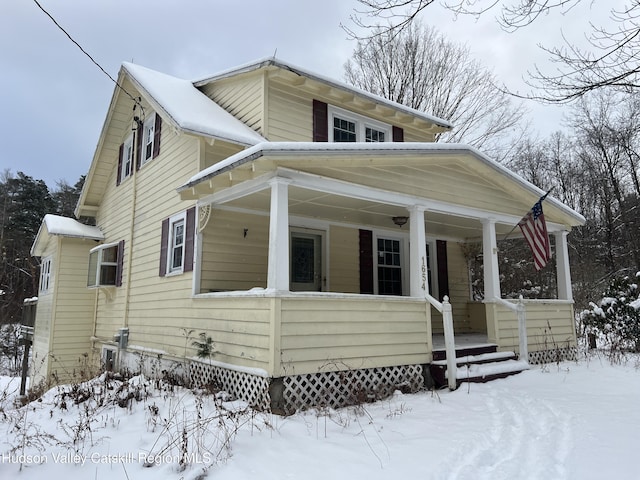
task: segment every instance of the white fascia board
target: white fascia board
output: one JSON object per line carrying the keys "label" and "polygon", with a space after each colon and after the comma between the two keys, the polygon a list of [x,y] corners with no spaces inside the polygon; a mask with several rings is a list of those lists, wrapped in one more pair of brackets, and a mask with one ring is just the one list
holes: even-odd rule
{"label": "white fascia board", "polygon": [[245,197],[254,193],[270,188],[268,181],[276,176],[276,172],[270,172],[250,180],[248,180],[243,182],[202,198],[197,201],[197,207],[214,203],[214,205],[227,203],[234,200]]}

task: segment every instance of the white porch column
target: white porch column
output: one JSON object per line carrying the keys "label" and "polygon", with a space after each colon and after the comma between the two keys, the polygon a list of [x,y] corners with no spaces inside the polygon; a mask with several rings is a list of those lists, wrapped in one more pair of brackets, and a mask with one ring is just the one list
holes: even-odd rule
{"label": "white porch column", "polygon": [[425,208],[417,206],[413,206],[408,209],[410,213],[410,296],[424,298],[426,293],[429,291],[427,269],[427,262],[426,241],[424,216]]}
{"label": "white porch column", "polygon": [[501,298],[498,261],[498,252],[495,225],[495,219],[486,219],[482,221],[483,227],[483,258],[484,280],[485,301],[491,301],[495,298]]}
{"label": "white porch column", "polygon": [[554,232],[555,240],[557,277],[558,299],[568,300],[573,301],[571,282],[571,278],[569,262],[567,238],[569,232],[565,231]]}
{"label": "white porch column", "polygon": [[288,202],[288,187],[289,181],[279,178],[275,178],[270,181],[271,189],[268,266],[267,288],[279,291],[288,291],[290,287],[289,284],[289,225]]}

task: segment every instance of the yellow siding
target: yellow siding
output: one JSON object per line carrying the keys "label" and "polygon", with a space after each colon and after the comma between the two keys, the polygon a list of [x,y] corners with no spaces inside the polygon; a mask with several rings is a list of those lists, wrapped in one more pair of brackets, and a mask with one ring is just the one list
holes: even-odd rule
{"label": "yellow siding", "polygon": [[32,362],[33,386],[44,380],[48,381],[53,374],[58,381],[64,382],[74,379],[79,379],[80,374],[89,375],[87,368],[91,351],[90,337],[93,331],[93,316],[95,301],[95,292],[86,288],[89,251],[96,243],[92,241],[57,237],[52,237],[43,254],[43,258],[53,255],[51,282],[49,292],[39,296],[37,309]]}
{"label": "yellow siding", "polygon": [[[313,133],[312,104],[315,98],[326,103],[387,124],[394,125],[393,119],[377,114],[375,110],[363,109],[350,101],[342,101],[336,98],[324,96],[320,94],[313,94],[294,86],[273,81],[268,81],[267,120],[268,129],[265,136],[271,141],[313,141]],[[395,125],[404,129],[404,142],[434,142],[434,135],[411,125],[396,123]],[[352,98],[349,94],[344,98]]]}
{"label": "yellow siding", "polygon": [[[193,202],[181,201],[175,189],[199,171],[200,161],[199,139],[188,135],[179,135],[163,122],[159,156],[149,161],[136,172],[116,186],[116,164],[112,169],[96,220],[98,225],[106,235],[105,243],[125,241],[123,264],[123,286],[98,290],[98,302],[96,336],[103,342],[110,342],[119,329],[154,317],[157,311],[166,308],[168,302],[172,308],[180,308],[190,298],[192,273],[166,278],[159,277],[159,268],[161,225],[163,220],[192,206]],[[149,105],[144,105],[147,112],[153,111]]]}
{"label": "yellow siding", "polygon": [[243,149],[242,147],[221,141],[217,141],[212,145],[208,142],[202,140],[205,151],[204,160],[200,166],[200,170],[207,168],[237,153]]}
{"label": "yellow siding", "polygon": [[469,292],[469,277],[467,264],[462,251],[458,242],[447,242],[447,251],[448,269],[450,300],[454,316],[454,324],[456,332],[466,333],[471,331],[471,327],[469,313],[467,307],[470,295]]}
{"label": "yellow siding", "polygon": [[92,373],[87,369],[91,351],[91,345],[90,338],[93,332],[93,316],[95,304],[95,291],[88,289],[86,285],[88,268],[89,250],[95,246],[95,242],[76,239],[63,238],[60,242],[60,249],[61,261],[56,271],[57,278],[56,291],[56,305],[51,352],[52,357],[50,370],[61,381],[78,380],[82,377],[86,378]]}
{"label": "yellow siding", "polygon": [[49,237],[49,241],[43,251],[41,260],[46,258],[52,255],[52,274],[50,280],[50,287],[48,293],[44,294],[39,294],[36,312],[33,343],[31,355],[31,367],[30,365],[31,386],[35,386],[48,379],[49,375],[50,362],[49,353],[51,349],[51,330],[53,322],[53,311],[55,303],[55,298],[54,293],[57,280],[56,270],[59,262],[58,249],[58,237]]}
{"label": "yellow siding", "polygon": [[[211,291],[226,290],[248,290],[254,287],[266,288],[269,233],[269,218],[265,216],[214,209],[208,224],[202,235],[203,245],[201,283],[201,292],[206,293]],[[245,228],[247,232],[245,237]]]}
{"label": "yellow siding", "polygon": [[428,310],[425,302],[406,299],[383,300],[352,297],[318,298],[282,298],[280,371],[275,373],[285,375],[312,373],[320,371],[369,368],[396,365],[404,365],[430,362],[431,332],[428,326]]}
{"label": "yellow siding", "polygon": [[332,225],[329,231],[329,269],[330,291],[334,292],[351,293],[360,293],[359,261],[359,237],[358,230],[354,228],[349,228]]}
{"label": "yellow siding", "polygon": [[[469,279],[467,266],[459,242],[447,242],[447,254],[448,270],[449,292],[450,302],[452,306],[454,328],[456,333],[467,333],[471,331],[471,327],[470,314],[468,309],[469,293]],[[433,329],[434,333],[443,334],[442,315],[434,309],[432,309],[433,321]],[[435,250],[435,244],[433,246]]]}
{"label": "yellow siding", "polygon": [[272,299],[249,297],[221,298],[192,298],[185,296],[181,298],[167,299],[165,294],[149,295],[150,299],[145,302],[135,302],[131,307],[129,345],[160,350],[175,358],[193,357],[197,354],[192,344],[202,331],[212,338],[215,344],[214,360],[241,366],[268,369],[270,357],[269,343],[270,307]]}
{"label": "yellow siding", "polygon": [[262,73],[229,80],[225,80],[204,86],[202,90],[205,95],[212,99],[222,107],[248,126],[263,135],[264,130],[264,112],[263,86],[264,78]]}
{"label": "yellow siding", "polygon": [[268,122],[269,130],[266,137],[271,141],[296,141],[309,142],[313,140],[312,110],[312,99],[310,96],[300,92],[291,87],[285,87],[270,81],[268,109]]}
{"label": "yellow siding", "polygon": [[[576,345],[576,340],[573,309],[572,303],[560,301],[529,300],[525,301],[528,344],[529,352],[559,348]],[[515,312],[496,304],[487,304],[487,315],[491,323],[489,340],[498,344],[500,349],[518,351],[519,347],[518,324]]]}

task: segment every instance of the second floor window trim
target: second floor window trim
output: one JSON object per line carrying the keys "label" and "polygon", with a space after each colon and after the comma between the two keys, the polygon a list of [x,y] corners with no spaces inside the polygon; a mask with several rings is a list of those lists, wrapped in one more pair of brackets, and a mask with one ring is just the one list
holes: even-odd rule
{"label": "second floor window trim", "polygon": [[132,132],[125,141],[123,145],[121,167],[120,178],[123,180],[128,177],[132,175],[134,166],[134,135]]}
{"label": "second floor window trim", "polygon": [[329,136],[329,142],[388,142],[392,141],[392,126],[355,113],[330,105],[328,106]]}
{"label": "second floor window trim", "polygon": [[141,151],[141,164],[143,165],[153,158],[154,153],[155,131],[156,117],[156,113],[148,117],[144,122],[143,126]]}

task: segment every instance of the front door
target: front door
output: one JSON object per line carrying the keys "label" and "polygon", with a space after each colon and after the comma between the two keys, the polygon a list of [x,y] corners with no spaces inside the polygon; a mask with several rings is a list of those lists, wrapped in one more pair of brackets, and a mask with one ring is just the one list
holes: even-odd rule
{"label": "front door", "polygon": [[290,241],[290,291],[321,291],[323,282],[322,261],[322,232],[310,231],[292,231]]}

